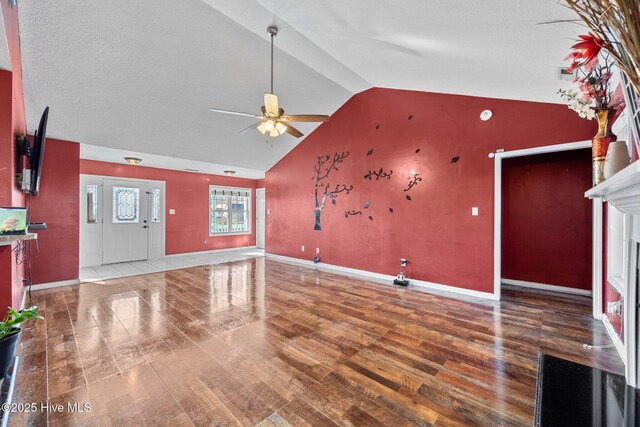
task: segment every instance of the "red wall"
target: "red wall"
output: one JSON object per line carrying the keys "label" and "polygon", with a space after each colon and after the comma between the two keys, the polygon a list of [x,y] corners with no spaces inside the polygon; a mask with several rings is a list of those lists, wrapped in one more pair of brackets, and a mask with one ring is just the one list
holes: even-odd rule
{"label": "red wall", "polygon": [[592,202],[584,197],[584,192],[592,187],[591,149],[511,158],[503,160],[503,175],[502,278],[588,290],[592,289]]}
{"label": "red wall", "polygon": [[[86,160],[80,160],[80,174],[87,174],[166,181],[166,255],[255,245],[255,209],[252,209],[252,233],[248,235],[221,236],[209,237],[209,185],[215,185],[252,188],[252,206],[255,206],[255,196],[256,180],[204,174],[129,165]],[[168,215],[168,209],[175,209],[175,215]]]}
{"label": "red wall", "polygon": [[[26,125],[22,85],[21,62],[18,25],[18,7],[12,9],[6,1],[1,1],[2,13],[12,67],[12,72],[0,70],[0,206],[24,206],[24,198],[21,191],[16,186],[15,174],[19,169],[15,148],[15,134],[20,133],[26,133]],[[23,267],[15,264],[15,259],[11,251],[11,246],[0,246],[0,316],[4,313],[4,308],[8,306],[19,307],[22,301],[23,289],[22,283],[23,273]]]}
{"label": "red wall", "polygon": [[[267,208],[272,212],[267,217],[267,252],[310,260],[313,256],[313,248],[320,247],[322,262],[386,274],[398,274],[400,257],[409,259],[408,274],[411,278],[485,292],[493,292],[493,210],[494,162],[487,154],[502,149],[509,150],[590,139],[595,131],[593,123],[583,120],[563,105],[526,102],[375,88],[354,96],[322,125],[269,171],[266,176]],[[314,231],[314,184],[312,178],[317,156],[349,150],[350,155],[329,180],[332,185],[345,183],[355,185],[350,195],[340,194],[334,207],[329,202],[322,213],[322,231]],[[394,170],[391,180],[369,181],[362,178],[368,171],[381,168]],[[412,170],[419,172],[423,180],[409,192],[412,201],[407,200],[404,190]],[[486,108],[494,112],[491,121],[482,122],[478,116]],[[345,218],[344,210],[361,210],[365,215]],[[479,206],[479,216],[471,216],[471,209]],[[370,209],[362,209],[366,200],[371,202]],[[450,163],[454,156],[460,156],[459,162]],[[307,252],[301,252],[301,245],[305,245]]]}
{"label": "red wall", "polygon": [[79,255],[79,226],[78,222],[79,208],[79,144],[71,142],[47,138],[45,145],[45,152],[40,187],[40,194],[31,198],[31,222],[46,222],[48,227],[46,231],[38,231],[38,245],[40,253],[33,251],[32,268],[33,283],[37,284],[77,279],[78,275]]}

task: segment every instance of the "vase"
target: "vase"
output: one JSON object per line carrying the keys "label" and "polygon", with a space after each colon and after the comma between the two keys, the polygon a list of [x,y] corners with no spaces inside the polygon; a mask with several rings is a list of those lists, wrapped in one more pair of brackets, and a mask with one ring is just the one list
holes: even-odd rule
{"label": "vase", "polygon": [[612,141],[609,145],[605,159],[603,172],[605,180],[609,178],[626,167],[630,164],[630,158],[627,145],[625,141]]}
{"label": "vase", "polygon": [[598,132],[592,139],[592,160],[593,182],[594,186],[599,184],[605,180],[604,173],[604,165],[608,147],[611,142],[617,139],[616,135],[612,131],[613,119],[617,111],[613,109],[608,109],[606,110],[600,110],[596,111],[596,116],[598,123]]}

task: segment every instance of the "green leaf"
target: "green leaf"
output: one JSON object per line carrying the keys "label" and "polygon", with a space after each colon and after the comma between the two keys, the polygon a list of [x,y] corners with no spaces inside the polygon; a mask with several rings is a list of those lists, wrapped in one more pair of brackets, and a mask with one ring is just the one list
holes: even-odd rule
{"label": "green leaf", "polygon": [[27,320],[40,317],[38,314],[39,306],[33,306],[17,312],[10,307],[8,309],[8,313],[3,322],[0,322],[0,339],[19,333],[22,330],[16,326]]}

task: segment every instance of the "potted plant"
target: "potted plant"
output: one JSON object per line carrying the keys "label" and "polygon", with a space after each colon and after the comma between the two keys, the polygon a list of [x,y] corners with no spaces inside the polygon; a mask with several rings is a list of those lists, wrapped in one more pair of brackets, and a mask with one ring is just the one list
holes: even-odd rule
{"label": "potted plant", "polygon": [[0,378],[6,378],[7,372],[13,361],[16,345],[22,330],[19,325],[26,320],[34,318],[41,318],[38,314],[39,306],[33,306],[17,312],[10,307],[8,308],[8,312],[0,324]]}

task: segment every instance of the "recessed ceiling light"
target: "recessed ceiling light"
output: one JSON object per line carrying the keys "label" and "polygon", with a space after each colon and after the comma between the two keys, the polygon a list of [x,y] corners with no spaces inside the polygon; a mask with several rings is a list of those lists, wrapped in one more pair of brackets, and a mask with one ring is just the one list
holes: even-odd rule
{"label": "recessed ceiling light", "polygon": [[134,157],[124,157],[125,161],[130,164],[133,165],[138,165],[142,160],[142,159]]}
{"label": "recessed ceiling light", "polygon": [[225,170],[224,173],[225,175],[230,176],[234,175],[237,172],[233,170]]}

